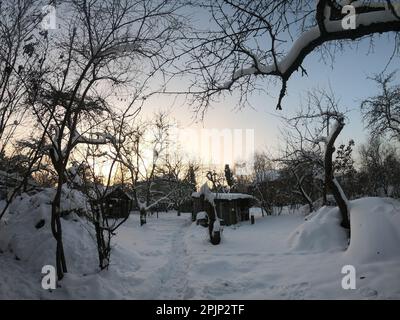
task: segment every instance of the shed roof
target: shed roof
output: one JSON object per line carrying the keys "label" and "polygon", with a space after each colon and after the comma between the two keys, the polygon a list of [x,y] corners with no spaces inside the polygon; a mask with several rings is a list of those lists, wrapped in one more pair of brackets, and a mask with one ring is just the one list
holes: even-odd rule
{"label": "shed roof", "polygon": [[[225,200],[229,201],[241,199],[255,199],[254,197],[248,194],[238,193],[213,193],[214,197],[215,195],[215,200],[221,199],[219,200]],[[193,192],[192,195],[193,198],[200,198],[201,192]]]}
{"label": "shed roof", "polygon": [[134,200],[133,196],[131,195],[127,192],[120,186],[113,186],[106,192],[105,197],[109,197],[111,195],[115,192],[119,191],[123,194],[130,200]]}

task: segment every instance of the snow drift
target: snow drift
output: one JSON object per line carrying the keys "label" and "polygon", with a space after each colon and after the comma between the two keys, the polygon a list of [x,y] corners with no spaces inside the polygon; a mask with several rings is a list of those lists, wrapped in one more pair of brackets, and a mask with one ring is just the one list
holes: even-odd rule
{"label": "snow drift", "polygon": [[363,198],[351,202],[350,208],[351,220],[351,240],[350,245],[346,253],[346,257],[350,257],[355,259],[359,262],[371,262],[395,259],[400,259],[400,202],[390,198]]}
{"label": "snow drift", "polygon": [[[35,195],[23,195],[15,200],[9,209],[8,219],[0,221],[0,299],[201,299],[398,299],[400,295],[400,254],[398,248],[400,229],[400,202],[392,199],[368,198],[350,202],[351,209],[352,239],[348,249],[346,230],[340,227],[340,215],[337,208],[325,206],[305,219],[299,214],[290,214],[262,217],[261,211],[252,210],[256,217],[256,223],[227,227],[224,232],[225,241],[222,246],[213,246],[209,244],[207,231],[191,222],[191,213],[184,214],[178,217],[174,212],[148,217],[148,224],[141,228],[138,215],[132,214],[119,230],[113,242],[112,264],[109,269],[99,272],[96,245],[91,225],[84,218],[71,214],[62,219],[64,246],[66,253],[68,272],[58,288],[51,292],[41,289],[42,265],[55,263],[55,243],[50,228],[50,213],[53,190],[45,190]],[[340,285],[343,276],[340,271],[345,264],[353,264],[357,270],[357,290],[343,290]],[[74,192],[77,201],[68,201],[72,196],[66,188],[62,205],[67,208],[83,201],[79,192]]]}
{"label": "snow drift", "polygon": [[[345,257],[361,263],[368,262],[380,262],[384,260],[400,259],[400,202],[390,198],[363,198],[350,202],[351,241],[345,253]],[[345,250],[347,246],[347,232],[340,226],[341,218],[339,209],[335,207],[323,207],[318,210],[307,217],[305,222],[298,227],[289,237],[289,245],[293,251],[307,251],[316,252]]]}
{"label": "snow drift", "polygon": [[[168,251],[170,232],[165,232],[165,238],[159,239],[159,235],[153,233],[149,234],[150,227],[140,227],[138,215],[131,215],[126,223],[118,229],[118,234],[112,243],[111,265],[109,270],[100,271],[97,253],[95,234],[92,224],[85,219],[72,212],[61,219],[63,235],[63,239],[68,271],[57,289],[51,291],[43,290],[41,286],[42,275],[41,270],[44,265],[54,265],[55,261],[56,242],[53,237],[50,224],[51,214],[51,204],[54,194],[54,189],[46,189],[33,195],[23,194],[15,199],[11,204],[7,213],[0,223],[0,299],[123,299],[127,298],[146,299],[158,297],[162,281],[161,277],[166,275],[160,271],[170,256],[161,252]],[[67,211],[71,208],[85,210],[86,200],[83,194],[78,191],[63,187],[61,210]],[[185,217],[177,217],[175,212],[172,217],[182,222]],[[162,216],[159,221],[164,221]],[[152,240],[153,244],[147,244]]]}
{"label": "snow drift", "polygon": [[[10,205],[5,224],[0,225],[0,250],[4,252],[8,252],[14,255],[15,259],[24,261],[34,270],[40,270],[45,265],[54,265],[56,244],[52,234],[50,225],[51,219],[51,204],[54,194],[54,189],[46,189],[34,195],[23,194],[15,199]],[[78,258],[69,260],[69,271],[76,271],[80,273],[84,273],[94,269],[92,267],[97,265],[96,246],[93,236],[93,232],[89,232],[92,227],[86,220],[73,213],[62,219],[64,246],[67,256],[78,256]],[[86,203],[83,195],[77,191],[63,188],[61,210],[79,209]]]}
{"label": "snow drift", "polygon": [[346,248],[347,242],[347,232],[340,226],[341,218],[339,209],[335,207],[323,207],[318,210],[307,217],[305,222],[298,227],[289,237],[289,244],[291,249],[295,251],[305,251],[318,252],[342,250]]}

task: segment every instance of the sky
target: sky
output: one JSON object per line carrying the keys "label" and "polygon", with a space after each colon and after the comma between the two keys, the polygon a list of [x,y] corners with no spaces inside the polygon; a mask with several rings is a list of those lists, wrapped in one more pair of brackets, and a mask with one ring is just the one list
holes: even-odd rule
{"label": "sky", "polygon": [[[152,100],[143,110],[143,115],[149,115],[156,110],[168,110],[170,117],[178,121],[181,128],[214,129],[222,130],[249,129],[254,130],[254,140],[255,151],[266,151],[276,155],[282,144],[280,137],[280,130],[282,123],[279,116],[293,114],[299,107],[300,103],[308,90],[315,88],[327,89],[331,88],[340,101],[343,109],[349,110],[346,126],[338,139],[338,143],[347,142],[352,139],[356,142],[356,149],[368,138],[368,132],[364,127],[360,111],[360,102],[364,99],[379,92],[376,83],[367,78],[386,69],[389,72],[397,69],[399,57],[395,57],[388,65],[394,49],[394,42],[393,37],[386,35],[374,38],[374,45],[372,49],[368,38],[354,45],[345,47],[344,51],[336,54],[333,62],[325,63],[318,52],[314,52],[305,59],[303,66],[307,71],[308,75],[303,77],[300,73],[295,73],[289,81],[287,95],[284,100],[283,111],[275,111],[276,101],[280,90],[276,89],[268,93],[256,93],[250,97],[251,106],[240,110],[235,109],[238,99],[237,92],[226,96],[221,102],[212,104],[205,114],[204,119],[193,119],[194,115],[188,102],[182,101],[173,102],[172,98],[167,96],[158,97]],[[183,143],[193,150],[193,139]]]}
{"label": "sky", "polygon": [[[238,110],[236,106],[239,99],[238,92],[233,92],[224,96],[219,103],[212,103],[202,119],[195,117],[189,101],[166,95],[155,96],[147,100],[140,115],[144,118],[151,118],[154,113],[160,110],[168,111],[170,118],[177,122],[182,130],[193,129],[197,130],[199,139],[201,139],[200,129],[215,129],[222,133],[223,130],[232,132],[243,130],[242,148],[246,149],[245,130],[252,130],[254,137],[254,151],[265,151],[277,155],[282,145],[280,137],[280,129],[283,125],[279,117],[293,114],[298,109],[307,91],[315,88],[326,89],[330,87],[341,102],[341,107],[350,111],[347,115],[347,124],[338,139],[338,143],[346,142],[352,138],[356,144],[356,149],[367,140],[368,133],[363,124],[360,111],[360,104],[361,100],[377,93],[378,89],[375,83],[366,78],[384,70],[393,53],[394,47],[394,41],[393,36],[384,35],[374,37],[374,47],[370,48],[370,40],[366,39],[351,46],[346,45],[343,52],[335,53],[335,61],[327,64],[321,60],[319,52],[314,52],[306,57],[303,66],[307,71],[308,76],[302,76],[300,72],[294,73],[288,83],[287,95],[284,99],[282,112],[275,110],[279,88],[267,93],[254,93],[250,98],[251,106]],[[204,148],[199,147],[199,143],[192,137],[187,137],[181,140],[182,147],[195,158],[204,156]],[[200,26],[208,25],[205,21],[210,18],[208,14],[196,12],[193,17],[194,24]],[[398,55],[391,62],[387,70],[392,71],[397,68],[399,61]],[[187,83],[180,83],[182,90],[187,89]],[[229,161],[222,160],[221,166]],[[235,140],[233,150],[237,144]]]}

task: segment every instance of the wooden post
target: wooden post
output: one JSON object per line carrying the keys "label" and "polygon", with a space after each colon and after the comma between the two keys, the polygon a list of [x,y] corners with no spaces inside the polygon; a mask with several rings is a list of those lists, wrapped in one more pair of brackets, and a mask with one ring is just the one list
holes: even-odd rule
{"label": "wooden post", "polygon": [[144,209],[140,209],[140,224],[142,227],[145,223],[146,225],[146,211]]}

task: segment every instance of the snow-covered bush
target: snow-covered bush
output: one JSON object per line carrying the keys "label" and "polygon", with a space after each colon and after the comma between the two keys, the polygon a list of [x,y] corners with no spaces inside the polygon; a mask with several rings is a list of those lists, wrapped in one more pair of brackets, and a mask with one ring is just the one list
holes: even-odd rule
{"label": "snow-covered bush", "polygon": [[346,230],[340,226],[340,214],[337,207],[323,207],[306,217],[306,221],[297,228],[289,237],[289,244],[292,250],[297,251],[325,252],[341,250],[345,251],[344,255],[349,262],[355,264],[359,263],[380,262],[384,260],[400,259],[400,202],[394,199],[388,198],[363,198],[349,202],[350,210],[351,236],[350,244],[348,245]]}
{"label": "snow-covered bush", "polygon": [[196,224],[205,227],[209,226],[208,225],[208,216],[206,212],[205,211],[201,211],[196,214]]}
{"label": "snow-covered bush", "polygon": [[[13,254],[15,258],[23,261],[35,272],[40,273],[41,268],[45,265],[54,265],[54,260],[56,245],[51,229],[51,203],[54,193],[54,189],[45,189],[42,191],[33,195],[23,194],[15,199],[10,205],[5,224],[0,225],[0,250],[4,252]],[[68,261],[68,267],[70,272],[75,272],[82,273],[93,272],[97,264],[96,247],[91,226],[86,220],[73,213],[62,219],[63,229],[63,235],[65,246],[65,255],[73,258]],[[65,188],[63,193],[62,202],[62,206],[63,210],[77,209],[82,209],[84,204],[84,199],[82,194]]]}

